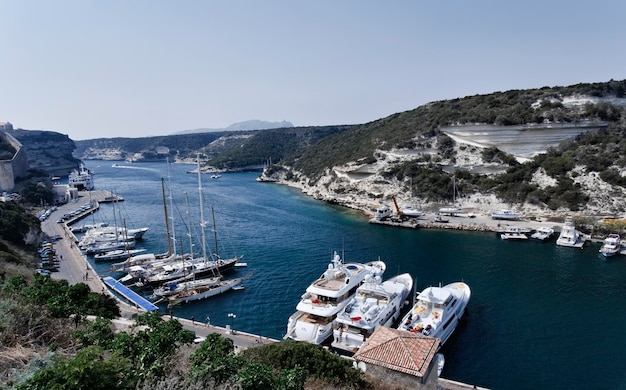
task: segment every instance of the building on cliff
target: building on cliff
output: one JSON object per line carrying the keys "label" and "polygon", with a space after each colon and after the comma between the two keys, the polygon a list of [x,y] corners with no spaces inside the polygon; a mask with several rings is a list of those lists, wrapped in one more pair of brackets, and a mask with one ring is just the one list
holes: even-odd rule
{"label": "building on cliff", "polygon": [[21,143],[16,139],[5,131],[6,126],[10,126],[9,130],[13,129],[10,123],[4,123],[0,123],[0,142],[4,142],[11,146],[15,151],[11,158],[4,159],[0,160],[0,191],[10,191],[14,189],[16,179],[20,177],[27,177],[29,167],[27,157]]}

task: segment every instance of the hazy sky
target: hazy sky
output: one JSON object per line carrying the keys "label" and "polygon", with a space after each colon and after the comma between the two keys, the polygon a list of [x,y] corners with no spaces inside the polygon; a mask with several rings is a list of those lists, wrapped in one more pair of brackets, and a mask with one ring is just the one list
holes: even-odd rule
{"label": "hazy sky", "polygon": [[9,121],[17,128],[50,130],[67,134],[75,140],[105,137],[137,137],[169,134],[181,130],[199,128],[223,128],[233,123],[254,119],[269,121],[287,120],[297,126],[365,123],[433,101],[501,91],[626,79],[626,2],[601,0],[593,2],[543,1],[352,1],[268,1],[56,0],[0,0],[0,122]]}

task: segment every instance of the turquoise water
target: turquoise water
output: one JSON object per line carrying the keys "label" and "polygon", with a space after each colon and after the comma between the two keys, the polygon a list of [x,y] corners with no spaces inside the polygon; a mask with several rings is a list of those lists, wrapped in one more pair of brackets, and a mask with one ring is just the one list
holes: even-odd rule
{"label": "turquoise water", "polygon": [[[504,241],[489,233],[400,229],[368,224],[361,213],[310,199],[294,189],[275,184],[255,182],[258,173],[231,173],[216,179],[203,175],[205,220],[211,221],[211,206],[215,211],[222,255],[241,254],[248,267],[235,270],[236,275],[253,274],[242,290],[175,308],[175,315],[201,321],[209,315],[213,324],[223,326],[231,323],[228,313],[236,314],[233,325],[236,329],[279,339],[284,335],[288,318],[308,284],[323,272],[334,251],[344,252],[346,261],[364,262],[380,258],[387,263],[387,276],[408,272],[416,279],[419,291],[430,285],[463,280],[473,289],[466,317],[442,350],[447,360],[442,377],[496,389],[592,388],[597,389],[626,388],[626,264],[626,258],[603,259],[598,253],[599,245],[587,245],[584,250],[557,247],[554,243]],[[131,169],[111,168],[111,162],[87,161],[86,166],[95,172],[95,187],[115,192],[125,198],[115,214],[112,205],[105,205],[93,216],[94,221],[123,219],[129,227],[150,227],[142,245],[151,251],[162,252],[167,249],[160,178],[169,179],[166,163],[133,164]],[[173,211],[178,245],[188,252],[191,245],[182,223],[190,218],[199,226],[198,175],[185,173],[195,166],[170,164]],[[108,264],[95,264],[102,276],[108,273]],[[191,235],[198,243],[201,233],[197,228]],[[207,238],[212,249],[212,230],[208,228]],[[200,251],[199,242],[193,249]]]}

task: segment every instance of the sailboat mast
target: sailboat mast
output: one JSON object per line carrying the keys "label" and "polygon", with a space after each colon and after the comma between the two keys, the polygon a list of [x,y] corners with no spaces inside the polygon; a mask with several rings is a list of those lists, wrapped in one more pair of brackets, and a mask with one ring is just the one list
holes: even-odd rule
{"label": "sailboat mast", "polygon": [[200,218],[201,219],[200,223],[202,239],[202,245],[203,257],[205,261],[207,261],[206,240],[206,234],[205,230],[206,224],[204,218],[203,195],[201,175],[202,175],[200,164],[200,158],[198,153],[197,161],[198,167],[198,186],[199,196]]}
{"label": "sailboat mast", "polygon": [[[171,181],[169,158],[166,159],[167,164],[168,178],[169,200],[170,204],[170,210],[172,211],[172,215],[170,216],[172,229],[171,236],[171,242],[172,242],[171,246],[173,250],[173,254],[176,255],[176,246],[175,225],[173,215],[173,201]],[[182,250],[182,244],[181,246],[181,254],[184,254],[184,250]],[[168,242],[168,249],[170,245]]]}
{"label": "sailboat mast", "polygon": [[215,246],[215,253],[216,259],[219,259],[219,251],[218,246],[217,231],[215,221],[214,209],[212,206],[211,211],[212,211],[213,229]]}
{"label": "sailboat mast", "polygon": [[167,256],[170,256],[172,253],[172,249],[171,236],[169,227],[169,223],[165,193],[164,182],[164,178],[161,178],[162,188],[162,195],[164,212],[167,242]]}

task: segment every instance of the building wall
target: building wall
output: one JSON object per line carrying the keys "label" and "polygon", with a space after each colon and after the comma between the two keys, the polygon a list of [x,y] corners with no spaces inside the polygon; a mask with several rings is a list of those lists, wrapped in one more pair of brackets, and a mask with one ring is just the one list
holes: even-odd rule
{"label": "building wall", "polygon": [[16,140],[13,136],[3,131],[0,131],[0,138],[10,144],[17,151],[10,160],[0,160],[0,191],[11,191],[15,186],[15,179],[19,177],[27,177],[29,167],[26,154],[20,142]]}
{"label": "building wall", "polygon": [[410,389],[433,390],[437,390],[437,380],[438,380],[436,368],[431,364],[426,374],[426,378],[422,378],[388,369],[372,364],[367,364],[365,375],[371,376],[377,381],[379,381],[388,386],[389,389]]}

